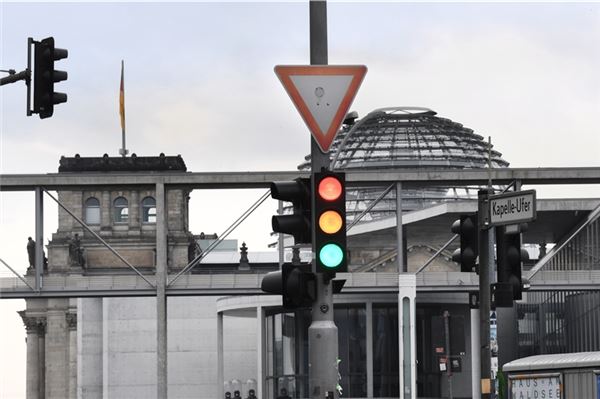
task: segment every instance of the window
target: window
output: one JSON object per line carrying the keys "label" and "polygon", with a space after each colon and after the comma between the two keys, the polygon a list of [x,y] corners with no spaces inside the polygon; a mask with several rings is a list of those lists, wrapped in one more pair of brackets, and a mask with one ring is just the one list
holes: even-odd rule
{"label": "window", "polygon": [[94,197],[90,197],[85,201],[84,214],[85,220],[87,224],[100,224],[100,204],[98,199]]}
{"label": "window", "polygon": [[124,223],[128,221],[128,200],[123,197],[119,197],[114,200],[113,205],[113,215],[115,223]]}
{"label": "window", "polygon": [[142,201],[142,221],[146,223],[156,223],[156,200],[152,197],[145,197]]}

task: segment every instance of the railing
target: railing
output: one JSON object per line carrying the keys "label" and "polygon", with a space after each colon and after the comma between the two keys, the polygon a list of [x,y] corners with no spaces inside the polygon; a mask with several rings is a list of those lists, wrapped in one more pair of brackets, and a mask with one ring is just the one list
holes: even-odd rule
{"label": "railing", "polygon": [[594,351],[600,351],[600,337],[597,333],[597,329],[600,324],[600,289],[591,291],[544,291],[527,293],[527,302],[517,304],[519,331],[519,357],[543,354]]}
{"label": "railing", "polygon": [[[547,272],[552,271],[593,271],[600,270],[600,206],[598,206],[581,222],[541,259],[538,262],[529,272],[529,279],[531,280],[542,277],[537,274],[541,271]],[[545,272],[546,277],[552,275]]]}

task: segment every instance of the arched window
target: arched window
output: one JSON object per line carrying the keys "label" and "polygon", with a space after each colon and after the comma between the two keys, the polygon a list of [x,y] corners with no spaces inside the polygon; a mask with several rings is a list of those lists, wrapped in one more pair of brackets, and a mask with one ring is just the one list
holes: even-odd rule
{"label": "arched window", "polygon": [[156,200],[152,197],[145,197],[142,201],[142,221],[146,223],[156,223]]}
{"label": "arched window", "polygon": [[100,203],[98,199],[94,197],[89,197],[85,202],[84,212],[85,222],[88,224],[100,224]]}
{"label": "arched window", "polygon": [[119,197],[114,200],[113,205],[113,215],[115,223],[124,223],[128,221],[128,202],[126,198],[122,197]]}

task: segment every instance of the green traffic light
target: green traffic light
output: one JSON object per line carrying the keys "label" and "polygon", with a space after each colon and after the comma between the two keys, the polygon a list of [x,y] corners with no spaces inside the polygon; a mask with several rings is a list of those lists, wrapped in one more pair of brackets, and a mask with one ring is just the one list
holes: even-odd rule
{"label": "green traffic light", "polygon": [[330,243],[323,246],[319,252],[319,259],[321,263],[325,266],[329,268],[334,268],[338,266],[342,263],[344,257],[343,252],[340,246],[336,244]]}

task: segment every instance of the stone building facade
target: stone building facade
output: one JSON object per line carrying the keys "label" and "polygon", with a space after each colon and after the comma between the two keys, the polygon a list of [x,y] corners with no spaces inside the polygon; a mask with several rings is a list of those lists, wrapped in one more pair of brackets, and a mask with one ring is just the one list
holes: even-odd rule
{"label": "stone building facade", "polygon": [[[144,309],[152,311],[152,298],[127,299],[119,298],[58,299],[26,299],[26,309],[20,312],[27,333],[27,398],[82,398],[129,397],[126,390],[110,390],[109,370],[115,378],[129,368],[150,367],[147,371],[128,373],[136,385],[135,376],[144,375],[150,385],[154,385],[155,372],[151,370],[157,364],[142,356],[127,365],[127,357],[132,358],[136,345],[155,358],[155,340],[149,339],[156,322],[153,315],[144,318]],[[97,239],[96,234],[141,272],[153,273],[156,256],[156,204],[153,187],[134,189],[120,185],[79,190],[63,190],[57,193],[60,202],[69,212],[59,207],[58,228],[47,245],[48,259],[47,274],[130,274],[135,273]],[[103,158],[61,158],[59,173],[96,172],[121,172],[152,171],[158,173],[172,171],[186,171],[182,157],[167,157],[162,154],[158,157]],[[183,268],[196,253],[196,243],[188,228],[188,191],[173,189],[167,192],[168,268],[170,272]],[[186,308],[173,299],[169,305],[173,315],[178,318],[177,306]],[[208,319],[215,320],[214,311],[205,306]],[[181,319],[198,319],[197,315],[179,314]],[[116,348],[120,342],[128,342],[130,349]],[[121,362],[123,367],[108,367]],[[84,222],[89,229],[83,227],[77,219]],[[148,389],[152,397],[156,389]],[[125,353],[119,359],[118,352]]]}

